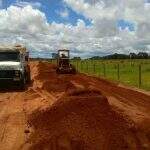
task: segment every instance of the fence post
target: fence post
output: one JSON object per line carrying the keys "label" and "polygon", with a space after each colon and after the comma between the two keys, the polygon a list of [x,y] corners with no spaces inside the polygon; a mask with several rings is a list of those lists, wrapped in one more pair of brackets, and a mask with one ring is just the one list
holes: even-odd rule
{"label": "fence post", "polygon": [[117,64],[117,77],[119,81],[120,79],[120,66],[121,65]]}
{"label": "fence post", "polygon": [[81,73],[83,70],[83,64],[81,59],[80,63],[81,69]]}
{"label": "fence post", "polygon": [[93,72],[95,75],[96,70],[96,66],[94,62],[93,67]]}
{"label": "fence post", "polygon": [[98,64],[99,68],[98,70],[99,72],[99,78],[101,75],[101,67],[102,67],[100,63],[98,63],[99,65]]}
{"label": "fence post", "polygon": [[142,82],[141,69],[141,64],[139,64],[139,87],[141,87]]}
{"label": "fence post", "polygon": [[86,68],[88,74],[88,62],[86,60]]}
{"label": "fence post", "polygon": [[106,67],[104,62],[103,64],[103,74],[105,78],[106,76]]}
{"label": "fence post", "polygon": [[77,71],[79,71],[78,64],[78,60],[76,60]]}

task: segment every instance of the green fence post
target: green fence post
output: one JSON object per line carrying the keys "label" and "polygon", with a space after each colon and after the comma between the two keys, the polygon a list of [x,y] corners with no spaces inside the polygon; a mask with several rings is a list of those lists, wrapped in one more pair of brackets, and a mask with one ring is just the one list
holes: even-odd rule
{"label": "green fence post", "polygon": [[93,66],[93,70],[94,76],[96,71],[96,66],[94,62]]}
{"label": "green fence post", "polygon": [[103,64],[103,74],[105,78],[106,76],[106,66],[104,62]]}
{"label": "green fence post", "polygon": [[82,61],[80,61],[80,65],[81,73],[83,69],[82,65]]}
{"label": "green fence post", "polygon": [[141,72],[142,68],[140,63],[139,65],[139,87],[141,87],[142,81],[142,77]]}
{"label": "green fence post", "polygon": [[99,66],[98,64],[99,68],[98,71],[100,72],[98,73],[100,78],[101,74],[101,64],[99,63],[98,62]]}
{"label": "green fence post", "polygon": [[86,69],[88,74],[88,69],[89,71],[88,66],[88,62],[86,60]]}
{"label": "green fence post", "polygon": [[76,60],[76,65],[77,71],[79,71],[78,64],[78,60]]}
{"label": "green fence post", "polygon": [[80,59],[80,72],[82,72],[82,61]]}
{"label": "green fence post", "polygon": [[117,79],[120,80],[120,66],[121,65],[117,64]]}
{"label": "green fence post", "polygon": [[80,73],[81,71],[81,60],[79,60],[78,62],[78,66]]}

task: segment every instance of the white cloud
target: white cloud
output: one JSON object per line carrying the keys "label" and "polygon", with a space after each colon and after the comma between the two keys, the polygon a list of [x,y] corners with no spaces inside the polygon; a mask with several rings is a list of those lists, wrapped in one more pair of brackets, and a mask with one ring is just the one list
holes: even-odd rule
{"label": "white cloud", "polygon": [[30,6],[26,6],[22,8],[16,6],[12,6],[5,10],[0,10],[0,42],[3,43],[20,43],[25,44],[31,49],[35,52],[49,51],[51,52],[56,50],[60,48],[68,48],[72,49],[75,54],[75,50],[79,52],[83,50],[85,52],[91,49],[92,43],[93,32],[91,27],[86,27],[86,26],[83,20],[78,20],[77,25],[73,26],[69,24],[66,25],[62,24],[58,24],[54,22],[51,24],[48,23],[44,14],[37,9],[34,9]]}
{"label": "white cloud", "polygon": [[[95,33],[96,40],[101,39],[101,43],[100,41],[99,44],[102,48],[98,51],[104,50],[108,52],[115,52],[118,48],[118,51],[126,53],[130,50],[138,51],[140,50],[135,49],[140,42],[141,47],[146,47],[150,54],[150,50],[147,45],[147,41],[150,41],[150,12],[149,14],[150,7],[149,3],[145,3],[144,0],[128,0],[124,1],[116,0],[95,0],[94,4],[92,0],[64,0],[64,1],[68,6],[69,7],[78,13],[83,15],[87,18],[88,18],[92,19],[93,27],[93,33]],[[117,21],[121,19],[127,20],[131,22],[132,22],[136,25],[135,27],[135,31],[130,32],[128,27],[127,30],[119,30],[117,26]],[[114,39],[115,37],[119,37],[115,40]]]}
{"label": "white cloud", "polygon": [[43,5],[39,2],[28,2],[20,0],[17,0],[15,4],[13,5],[20,7],[24,7],[29,5],[33,7],[34,8],[39,8]]}
{"label": "white cloud", "polygon": [[[89,0],[83,1],[85,0],[64,0],[67,6],[68,7],[81,14],[92,21],[92,25],[87,26],[83,20],[79,19],[76,25],[66,24],[61,23],[59,24],[54,22],[48,23],[47,19],[44,13],[28,4],[21,7],[19,6],[11,6],[6,10],[0,10],[0,43],[22,43],[27,45],[32,51],[33,55],[42,54],[46,53],[53,52],[60,48],[66,48],[71,49],[74,56],[78,56],[79,54],[82,56],[88,56],[102,54],[115,53],[113,52],[127,53],[131,50],[137,53],[139,48],[143,50],[146,49],[149,53],[150,49],[150,20],[148,10],[149,5],[145,7],[145,3],[142,4],[143,0],[127,0],[123,2],[119,0],[106,0],[96,1],[95,5]],[[131,32],[128,30],[120,30],[117,26],[117,20],[124,19],[136,23],[136,30]],[[62,17],[68,17],[68,13],[61,12]]]}
{"label": "white cloud", "polygon": [[95,1],[95,2],[94,4],[92,0],[91,1],[85,0],[86,1],[82,0],[77,0],[79,1],[73,0],[64,0],[65,3],[71,8],[78,13],[82,14],[86,17],[92,19],[107,19],[111,20],[109,19],[114,19],[119,15],[118,12],[118,8],[121,3],[120,0],[107,0]]}
{"label": "white cloud", "polygon": [[60,16],[61,17],[67,19],[68,19],[69,15],[69,10],[66,8],[62,11],[57,12]]}

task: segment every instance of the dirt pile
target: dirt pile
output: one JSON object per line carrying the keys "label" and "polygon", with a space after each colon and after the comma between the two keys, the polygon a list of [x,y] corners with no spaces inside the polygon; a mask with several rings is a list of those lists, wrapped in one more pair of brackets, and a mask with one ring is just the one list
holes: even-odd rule
{"label": "dirt pile", "polygon": [[71,92],[66,94],[60,99],[50,107],[47,109],[42,111],[38,110],[33,113],[30,117],[29,122],[34,132],[30,136],[29,141],[32,143],[29,149],[38,150],[48,149],[51,150],[107,150],[112,149],[116,150],[129,149],[137,149],[137,146],[135,142],[131,132],[129,129],[126,121],[113,111],[111,109],[106,98],[98,91],[84,90],[79,90]]}

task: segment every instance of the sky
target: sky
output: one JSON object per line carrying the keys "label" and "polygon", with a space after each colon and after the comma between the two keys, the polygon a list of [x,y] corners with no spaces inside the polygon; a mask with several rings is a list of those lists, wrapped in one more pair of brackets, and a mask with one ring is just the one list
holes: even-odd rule
{"label": "sky", "polygon": [[29,50],[32,57],[51,57],[51,53],[55,52],[59,49],[70,49],[73,57],[79,56],[85,58],[93,56],[102,56],[115,53],[123,53],[127,54],[131,52],[137,53],[142,51],[150,53],[150,0],[81,0],[0,0],[0,44],[22,44],[26,46]]}

